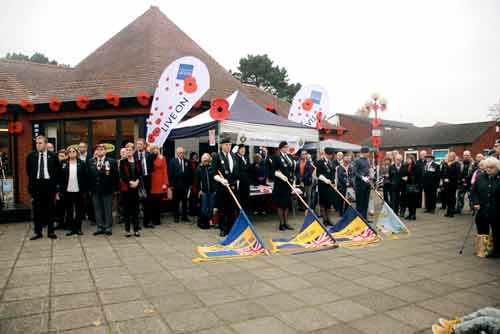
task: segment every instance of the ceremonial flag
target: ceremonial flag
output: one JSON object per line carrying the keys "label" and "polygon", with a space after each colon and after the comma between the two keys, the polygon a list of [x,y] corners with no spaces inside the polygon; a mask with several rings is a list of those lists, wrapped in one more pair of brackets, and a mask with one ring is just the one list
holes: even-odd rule
{"label": "ceremonial flag", "polygon": [[301,88],[294,97],[288,115],[288,119],[295,122],[311,127],[316,127],[319,121],[321,122],[323,117],[328,115],[329,111],[329,98],[325,89],[318,85],[309,85]]}
{"label": "ceremonial flag", "polygon": [[329,231],[340,247],[357,247],[366,245],[371,243],[375,243],[381,240],[376,231],[372,229],[359,213],[351,207],[349,207],[340,220],[333,226],[329,228]]}
{"label": "ceremonial flag", "polygon": [[171,63],[164,71],[159,79],[151,106],[150,115],[146,121],[147,127],[147,142],[155,144],[162,147],[164,143],[171,131],[182,119],[200,98],[208,91],[210,84],[210,79],[208,70],[205,64],[195,57],[187,56],[178,59]]}
{"label": "ceremonial flag", "polygon": [[411,233],[409,230],[394,212],[390,206],[385,202],[379,214],[376,222],[375,227],[378,231],[390,237],[391,238],[396,239],[400,236],[407,236]]}
{"label": "ceremonial flag", "polygon": [[201,257],[192,260],[194,262],[199,262],[216,260],[233,259],[256,256],[265,254],[266,250],[264,244],[247,216],[243,210],[240,210],[240,213],[231,230],[227,237],[221,241],[210,245],[197,247],[197,251]]}
{"label": "ceremonial flag", "polygon": [[289,239],[271,239],[270,242],[272,247],[271,252],[291,251],[315,251],[319,249],[324,249],[335,246],[336,242],[325,227],[311,210],[308,210],[302,227],[297,235]]}

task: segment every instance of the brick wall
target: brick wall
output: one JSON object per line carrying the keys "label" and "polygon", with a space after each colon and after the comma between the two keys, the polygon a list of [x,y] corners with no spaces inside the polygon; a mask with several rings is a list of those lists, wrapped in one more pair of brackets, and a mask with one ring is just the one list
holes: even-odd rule
{"label": "brick wall", "polygon": [[365,140],[371,136],[371,124],[366,123],[357,121],[350,118],[339,115],[340,126],[348,130],[341,136],[338,136],[334,130],[331,134],[332,138],[351,143],[359,145],[362,145]]}

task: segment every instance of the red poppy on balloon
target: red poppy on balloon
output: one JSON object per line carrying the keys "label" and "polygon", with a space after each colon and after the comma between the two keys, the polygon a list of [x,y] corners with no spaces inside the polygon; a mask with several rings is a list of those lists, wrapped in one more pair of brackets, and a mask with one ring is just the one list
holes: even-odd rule
{"label": "red poppy on balloon", "polygon": [[377,111],[379,109],[379,105],[378,103],[374,103],[371,105],[371,109],[375,111]]}
{"label": "red poppy on balloon", "polygon": [[18,121],[12,121],[8,123],[8,133],[11,134],[19,134],[23,132],[23,126],[22,122]]}
{"label": "red poppy on balloon", "polygon": [[202,100],[200,98],[194,105],[193,107],[196,109],[199,109],[200,108],[202,104]]}
{"label": "red poppy on balloon", "polygon": [[26,100],[22,100],[20,104],[21,107],[26,110],[26,111],[31,113],[35,111],[35,104],[34,106],[33,102]]}
{"label": "red poppy on balloon", "polygon": [[210,116],[215,120],[221,121],[227,119],[230,115],[229,108],[229,104],[227,100],[223,98],[216,98],[211,101]]}
{"label": "red poppy on balloon", "polygon": [[189,76],[184,79],[184,91],[187,93],[192,93],[196,92],[197,88],[197,84],[196,79],[195,77]]}
{"label": "red poppy on balloon", "polygon": [[372,138],[372,143],[373,147],[377,148],[380,147],[381,143],[381,137],[377,136],[373,137]]}
{"label": "red poppy on balloon", "polygon": [[148,106],[151,98],[149,94],[143,91],[141,91],[137,96],[137,100],[140,105],[146,107]]}
{"label": "red poppy on balloon", "polygon": [[316,115],[316,128],[318,129],[322,129],[323,127],[323,117],[322,112],[317,112]]}
{"label": "red poppy on balloon", "polygon": [[0,114],[3,114],[7,112],[8,101],[3,99],[0,99]]}
{"label": "red poppy on balloon", "polygon": [[82,110],[85,110],[90,102],[89,98],[86,96],[82,96],[84,95],[77,97],[76,103],[77,107]]}
{"label": "red poppy on balloon", "polygon": [[52,98],[49,103],[49,109],[56,112],[60,110],[62,103],[60,99],[56,98]]}
{"label": "red poppy on balloon", "polygon": [[115,107],[118,107],[120,98],[119,96],[114,94],[110,92],[106,94],[106,99],[107,103]]}
{"label": "red poppy on balloon", "polygon": [[306,98],[302,103],[302,108],[307,111],[310,111],[312,108],[314,104],[314,101],[310,98]]}
{"label": "red poppy on balloon", "polygon": [[375,129],[376,128],[380,127],[381,123],[381,119],[379,118],[374,118],[372,121],[372,125]]}
{"label": "red poppy on balloon", "polygon": [[330,134],[331,133],[331,129],[329,128],[325,128],[325,132],[326,134]]}
{"label": "red poppy on balloon", "polygon": [[342,127],[338,127],[340,128],[337,128],[337,134],[338,136],[342,136],[344,132],[344,129]]}
{"label": "red poppy on balloon", "polygon": [[267,104],[265,107],[265,108],[267,111],[272,112],[276,110],[275,106],[272,104]]}

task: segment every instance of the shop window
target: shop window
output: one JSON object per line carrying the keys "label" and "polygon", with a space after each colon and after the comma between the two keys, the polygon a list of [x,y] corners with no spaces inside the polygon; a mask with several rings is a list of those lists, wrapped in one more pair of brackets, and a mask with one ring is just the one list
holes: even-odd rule
{"label": "shop window", "polygon": [[73,145],[77,145],[81,142],[88,143],[89,140],[88,121],[84,120],[78,121],[65,121],[64,126],[65,146],[68,147]]}
{"label": "shop window", "polygon": [[116,119],[99,119],[95,120],[92,120],[92,148],[98,143],[105,143],[108,154],[112,155],[116,155],[116,140],[117,134],[116,123]]}

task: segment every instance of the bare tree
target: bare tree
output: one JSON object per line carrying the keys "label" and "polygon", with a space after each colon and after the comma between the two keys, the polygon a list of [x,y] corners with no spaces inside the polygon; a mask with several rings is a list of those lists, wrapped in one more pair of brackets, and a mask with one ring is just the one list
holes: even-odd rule
{"label": "bare tree", "polygon": [[488,117],[490,117],[492,119],[498,121],[496,122],[500,122],[500,98],[498,102],[492,105],[488,108]]}

